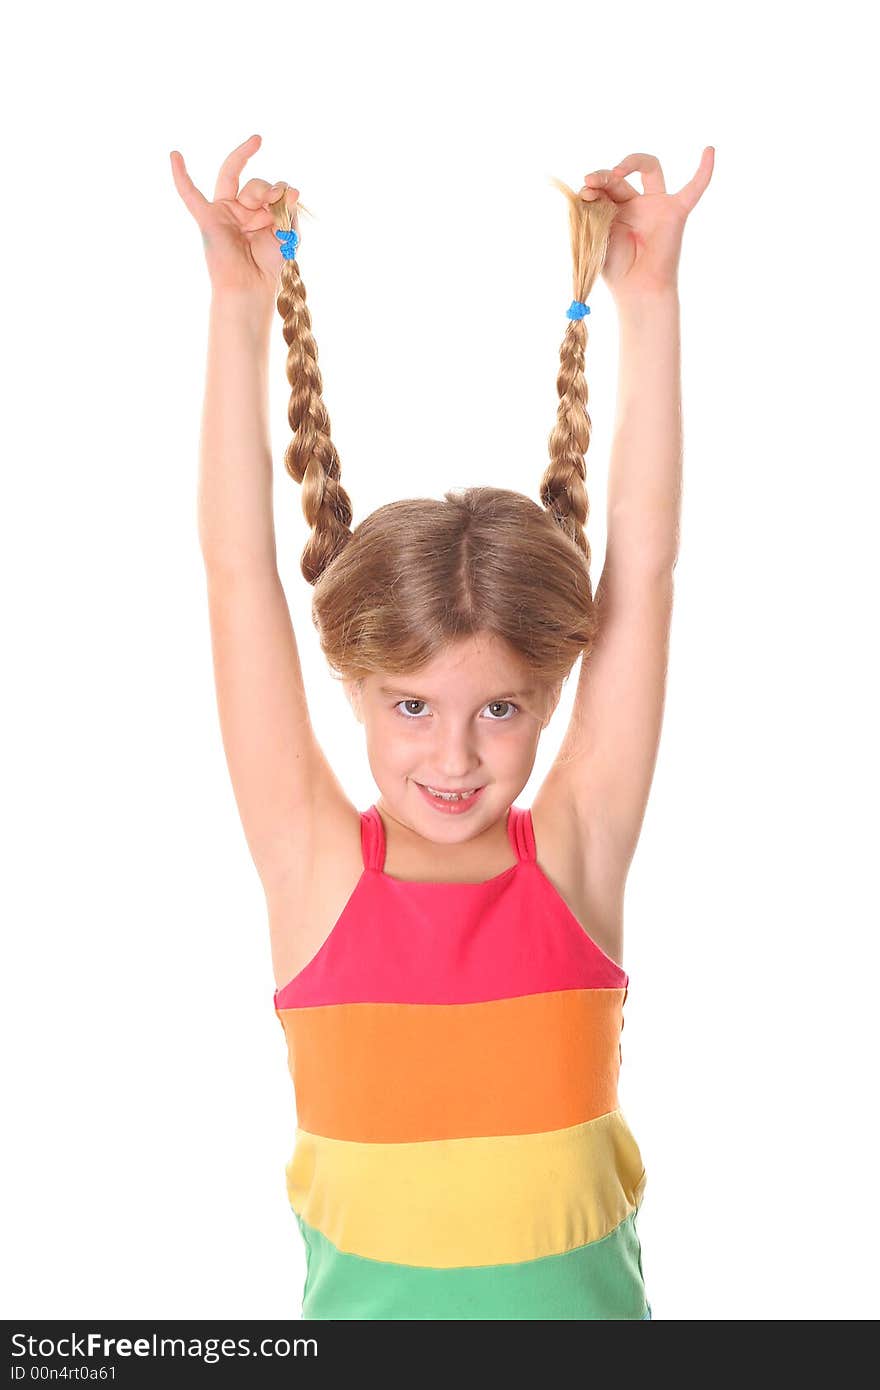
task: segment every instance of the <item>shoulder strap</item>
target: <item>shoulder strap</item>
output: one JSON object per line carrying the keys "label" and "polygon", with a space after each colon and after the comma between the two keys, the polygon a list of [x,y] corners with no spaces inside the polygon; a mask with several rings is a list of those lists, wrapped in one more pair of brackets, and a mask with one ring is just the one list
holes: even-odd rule
{"label": "shoulder strap", "polygon": [[385,842],[384,827],[378,810],[374,804],[367,811],[361,812],[361,841],[363,861],[366,868],[382,871],[384,865],[385,853]]}
{"label": "shoulder strap", "polygon": [[530,808],[522,808],[512,805],[509,812],[508,821],[508,833],[519,862],[534,862],[536,858],[536,849]]}

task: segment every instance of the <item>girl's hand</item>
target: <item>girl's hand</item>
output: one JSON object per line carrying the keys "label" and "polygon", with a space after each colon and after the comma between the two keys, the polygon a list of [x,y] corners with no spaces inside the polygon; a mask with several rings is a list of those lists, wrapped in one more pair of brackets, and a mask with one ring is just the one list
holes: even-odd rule
{"label": "girl's hand", "polygon": [[201,230],[210,279],[215,293],[232,290],[250,292],[261,298],[274,298],[283,261],[280,241],[274,234],[276,225],[271,206],[285,198],[291,211],[291,224],[298,233],[297,206],[299,191],[282,183],[272,186],[264,180],[251,178],[239,192],[239,178],[247,161],[260,145],[261,137],[255,134],[230,153],[221,166],[216,183],[213,202],[208,201],[190,179],[181,153],[171,151],[172,173],[179,193]]}
{"label": "girl's hand", "polygon": [[[709,183],[714,166],[714,147],[705,147],[699,167],[694,177],[675,194],[667,194],[662,169],[656,156],[642,153],[631,154],[613,169],[603,169],[587,175],[579,195],[587,201],[606,196],[619,206],[611,226],[608,251],[602,275],[616,301],[676,288],[683,229],[688,216]],[[641,172],[644,191],[641,195],[626,181],[625,175],[635,171]]]}

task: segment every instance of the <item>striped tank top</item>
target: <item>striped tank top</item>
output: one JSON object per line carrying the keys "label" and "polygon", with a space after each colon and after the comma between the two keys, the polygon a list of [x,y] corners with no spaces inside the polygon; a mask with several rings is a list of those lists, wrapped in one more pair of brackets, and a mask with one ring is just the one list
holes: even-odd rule
{"label": "striped tank top", "polygon": [[295,1145],[285,1171],[287,1196],[306,1248],[302,1317],[316,1319],[650,1319],[636,1221],[646,1182],[641,1153],[618,1102],[618,1082],[627,973],[592,940],[537,863],[531,811],[511,805],[506,826],[518,861],[506,871],[482,883],[402,881],[384,874],[385,832],[377,806],[361,813],[362,875],[319,952],[273,998],[284,1031],[296,1106]]}

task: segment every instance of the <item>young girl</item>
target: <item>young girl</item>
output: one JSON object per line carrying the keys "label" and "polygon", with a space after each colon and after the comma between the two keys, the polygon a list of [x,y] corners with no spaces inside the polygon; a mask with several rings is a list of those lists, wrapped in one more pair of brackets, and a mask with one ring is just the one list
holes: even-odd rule
{"label": "young girl", "polygon": [[[587,176],[579,194],[555,180],[569,202],[575,297],[566,314],[557,382],[559,405],[537,501],[504,488],[480,487],[386,504],[352,529],[352,505],[341,483],[298,259],[298,190],[239,176],[260,142],[254,135],[224,160],[211,203],[192,185],[179,152],[171,152],[174,182],[203,235],[212,289],[199,496],[199,536],[206,569],[217,694],[224,745],[244,831],[266,894],[275,974],[274,1008],[285,1032],[299,1124],[286,1187],[306,1248],[303,1317],[322,1319],[650,1319],[636,1219],[647,1181],[640,1151],[617,1100],[627,974],[621,964],[624,886],[645,811],[661,728],[679,516],[681,460],[677,270],[684,223],[710,180],[715,150],[707,146],[694,179],[671,195],[656,157],[640,153]],[[346,796],[312,731],[294,634],[276,564],[267,409],[267,362],[275,306],[284,318],[292,434],[284,465],[300,484],[310,535],[301,559],[322,649],[364,729],[379,800],[362,812]],[[587,298],[600,271],[619,310],[621,354],[619,419],[609,471],[607,557],[593,598],[584,459],[591,433],[584,369]],[[529,808],[517,805],[566,678],[582,656],[574,713],[557,758]],[[639,170],[643,195],[625,180]]]}

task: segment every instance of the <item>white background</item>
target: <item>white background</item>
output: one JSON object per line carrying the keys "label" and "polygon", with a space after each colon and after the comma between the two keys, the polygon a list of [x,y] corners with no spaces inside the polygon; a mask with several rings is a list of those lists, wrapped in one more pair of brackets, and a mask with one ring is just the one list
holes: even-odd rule
{"label": "white background", "polygon": [[[169,151],[178,147],[209,198],[223,156],[255,131],[264,142],[245,174],[294,183],[317,219],[303,219],[300,254],[332,425],[357,523],[381,502],[482,481],[536,494],[556,409],[555,375],[572,287],[566,206],[550,175],[579,187],[585,173],[641,150],[659,155],[671,191],[692,177],[706,144],[716,145],[715,176],[686,227],[681,267],[686,488],[666,716],[654,787],[627,889],[625,963],[630,975],[620,1097],[649,1169],[639,1227],[655,1319],[876,1318],[877,897],[876,892],[877,197],[873,68],[863,6],[640,4],[266,4],[240,10],[200,4],[38,6],[12,21],[5,79],[3,598],[3,790],[4,1316],[37,1318],[298,1317],[305,1260],[283,1182],[296,1124],[282,1032],[275,1016],[265,901],[238,819],[218,732],[195,497],[209,290],[200,237],[172,182]],[[350,796],[363,809],[376,798],[358,725],[322,663],[298,559],[307,535],[297,485],[283,472],[288,391],[280,317],[273,342],[272,415],[278,546],[317,732]],[[603,284],[592,295],[587,368],[594,435],[588,459],[595,583],[603,558],[605,477],[614,419],[618,327]],[[576,667],[519,804],[528,805],[560,744],[576,684]]]}

